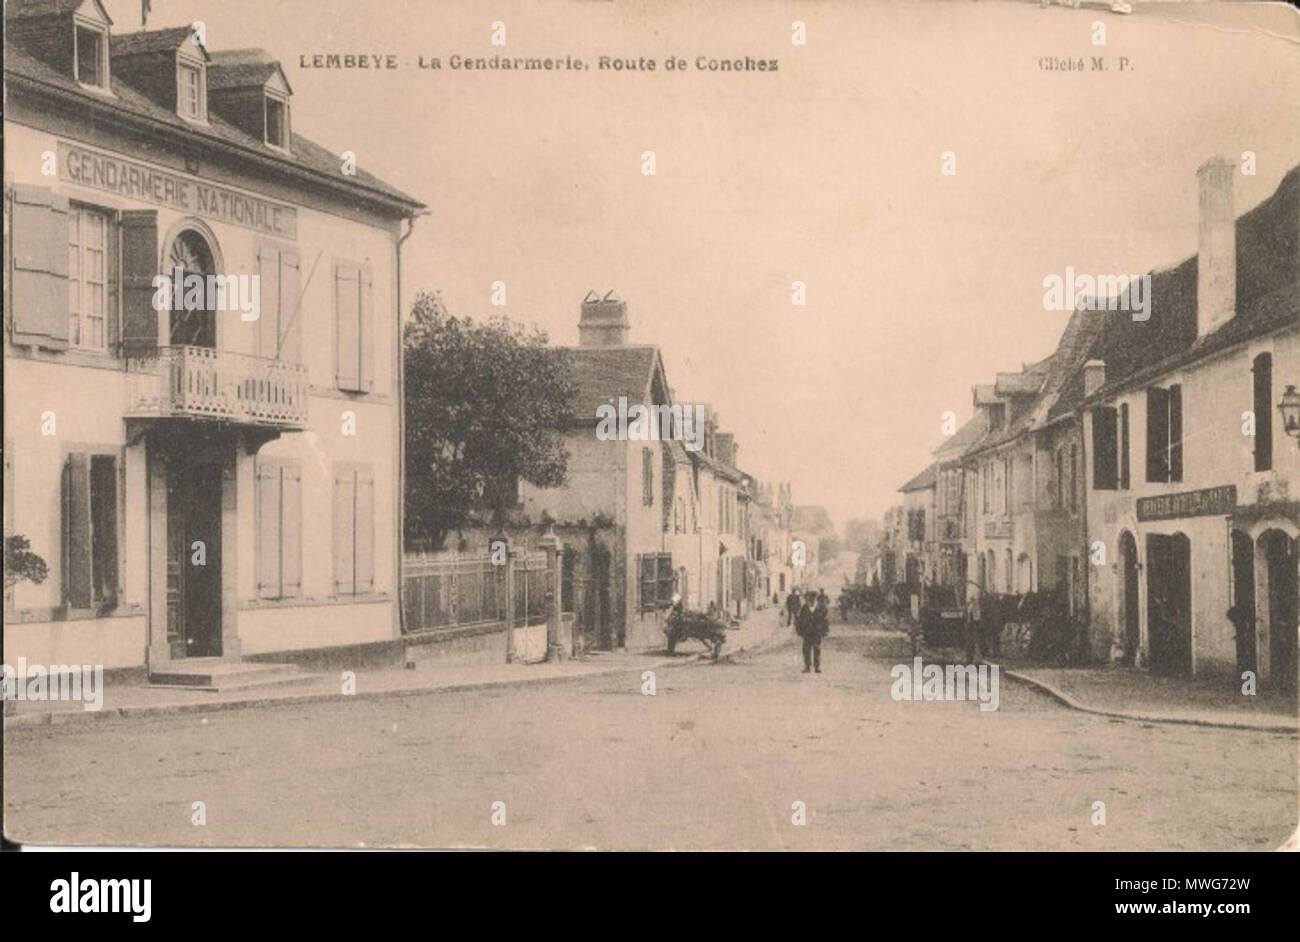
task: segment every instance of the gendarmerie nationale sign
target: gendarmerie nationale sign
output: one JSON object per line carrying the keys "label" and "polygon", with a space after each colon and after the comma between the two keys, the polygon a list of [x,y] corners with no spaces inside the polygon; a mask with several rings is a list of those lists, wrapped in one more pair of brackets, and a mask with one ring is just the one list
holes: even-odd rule
{"label": "gendarmerie nationale sign", "polygon": [[1235,485],[1224,485],[1206,489],[1137,499],[1136,505],[1137,518],[1140,522],[1158,520],[1211,515],[1226,515],[1236,507],[1237,496]]}
{"label": "gendarmerie nationale sign", "polygon": [[240,226],[287,239],[297,239],[296,208],[162,170],[60,140],[58,165],[61,180],[172,208],[209,219]]}

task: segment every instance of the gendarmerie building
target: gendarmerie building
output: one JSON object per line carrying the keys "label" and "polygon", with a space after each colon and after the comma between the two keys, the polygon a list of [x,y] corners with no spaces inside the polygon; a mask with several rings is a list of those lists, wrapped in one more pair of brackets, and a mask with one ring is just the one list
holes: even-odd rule
{"label": "gendarmerie building", "polygon": [[421,204],[296,132],[290,86],[280,65],[261,50],[209,51],[189,27],[117,33],[99,0],[12,0],[6,5],[5,224],[5,536],[22,535],[49,567],[44,582],[21,582],[5,595],[4,661],[146,669],[155,680],[185,674],[189,681],[244,658],[394,641],[399,636],[401,383],[398,248]]}

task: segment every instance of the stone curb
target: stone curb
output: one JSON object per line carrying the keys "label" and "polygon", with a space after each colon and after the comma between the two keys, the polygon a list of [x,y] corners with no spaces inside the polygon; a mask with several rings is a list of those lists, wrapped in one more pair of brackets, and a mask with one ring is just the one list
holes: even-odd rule
{"label": "stone curb", "polygon": [[1002,675],[1038,690],[1068,707],[1085,713],[1148,723],[1167,723],[1233,729],[1258,732],[1300,734],[1300,724],[1282,725],[1267,722],[1231,721],[1214,720],[1191,717],[1174,717],[1128,711],[1106,710],[1086,705],[1044,681],[1029,677],[1012,670],[1001,669]]}
{"label": "stone curb", "polygon": [[[267,706],[309,704],[345,699],[341,693],[290,693],[235,700],[179,703],[101,709],[97,711],[58,711],[23,713],[3,717],[4,730],[44,726],[69,726],[111,721],[116,718],[143,718],[194,713],[221,712]],[[702,655],[695,658],[677,657],[639,665],[615,665],[575,674],[476,682],[436,686],[402,687],[357,693],[355,697],[377,698],[465,692],[509,686],[533,686],[571,682],[587,678],[641,670],[729,662],[742,653],[759,651],[782,639],[770,638],[766,641],[755,642],[720,654],[716,662]]]}

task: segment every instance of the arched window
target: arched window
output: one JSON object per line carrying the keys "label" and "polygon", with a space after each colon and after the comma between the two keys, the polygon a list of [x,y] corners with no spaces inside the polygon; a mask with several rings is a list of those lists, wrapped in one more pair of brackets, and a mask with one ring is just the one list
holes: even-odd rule
{"label": "arched window", "polygon": [[[170,313],[169,344],[175,346],[216,347],[216,315],[214,301],[208,288],[210,276],[217,273],[213,250],[204,236],[194,229],[183,229],[172,241],[168,254],[168,277],[181,280],[179,293],[184,303],[177,310],[174,301]],[[201,278],[202,288],[198,291],[192,291],[193,275]]]}

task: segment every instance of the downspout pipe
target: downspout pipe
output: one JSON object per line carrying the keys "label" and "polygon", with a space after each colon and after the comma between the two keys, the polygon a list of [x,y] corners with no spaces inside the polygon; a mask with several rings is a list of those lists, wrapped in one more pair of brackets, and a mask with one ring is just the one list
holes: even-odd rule
{"label": "downspout pipe", "polygon": [[405,318],[402,303],[402,246],[413,232],[416,217],[431,215],[431,210],[421,209],[406,217],[407,225],[406,232],[397,238],[395,245],[397,332],[398,341],[397,360],[397,428],[398,446],[397,479],[398,523],[396,538],[397,553],[396,568],[396,595],[398,607],[399,636],[406,637],[404,586],[402,566],[404,560],[406,503],[405,432],[405,365],[404,334]]}

